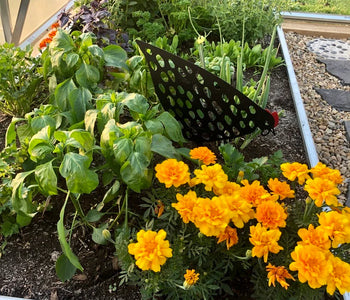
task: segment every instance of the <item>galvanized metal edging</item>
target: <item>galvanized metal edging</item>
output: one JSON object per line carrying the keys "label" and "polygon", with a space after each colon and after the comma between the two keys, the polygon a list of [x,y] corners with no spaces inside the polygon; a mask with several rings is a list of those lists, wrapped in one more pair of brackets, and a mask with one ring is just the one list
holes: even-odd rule
{"label": "galvanized metal edging", "polygon": [[318,21],[327,22],[346,23],[350,23],[350,16],[346,15],[333,15],[316,13],[298,12],[281,12],[281,16],[285,19],[296,19],[308,21]]}
{"label": "galvanized metal edging", "polygon": [[281,27],[277,27],[277,31],[281,47],[284,59],[287,69],[291,91],[297,115],[300,130],[301,130],[304,146],[306,152],[309,165],[311,167],[315,166],[319,161],[316,149],[311,132],[302,99],[292,63],[289,53],[284,33]]}

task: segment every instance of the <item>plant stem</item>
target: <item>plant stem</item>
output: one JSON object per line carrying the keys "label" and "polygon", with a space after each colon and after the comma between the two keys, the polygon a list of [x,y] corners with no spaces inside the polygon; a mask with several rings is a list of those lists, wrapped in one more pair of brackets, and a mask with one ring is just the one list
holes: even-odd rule
{"label": "plant stem", "polygon": [[[86,223],[85,220],[85,216],[78,200],[79,200],[80,196],[80,195],[79,193],[77,198],[76,199],[74,195],[71,197],[70,197],[73,204],[76,210],[76,211],[80,217],[84,222],[85,223]],[[69,192],[70,194],[70,191]]]}
{"label": "plant stem", "polygon": [[[108,228],[108,230],[111,230],[112,228],[118,220],[122,214],[122,213],[124,210],[127,204],[126,205],[128,194],[127,189],[126,192],[122,205],[118,214]],[[126,217],[127,219],[127,214]]]}

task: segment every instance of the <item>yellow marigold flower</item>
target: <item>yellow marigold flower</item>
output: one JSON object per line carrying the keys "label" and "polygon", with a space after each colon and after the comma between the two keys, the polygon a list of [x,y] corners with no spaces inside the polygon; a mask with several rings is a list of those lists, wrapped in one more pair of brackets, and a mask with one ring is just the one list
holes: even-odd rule
{"label": "yellow marigold flower", "polygon": [[179,201],[176,203],[172,203],[172,207],[173,207],[177,210],[181,217],[184,223],[188,223],[191,221],[193,222],[194,218],[193,209],[197,202],[197,197],[196,192],[192,191],[190,191],[185,195],[177,194],[175,198]]}
{"label": "yellow marigold flower", "polygon": [[215,188],[214,186],[213,191],[214,193],[219,196],[222,195],[231,195],[231,196],[235,194],[240,190],[241,186],[238,184],[234,182],[227,181],[222,188]]}
{"label": "yellow marigold flower", "polygon": [[238,238],[237,231],[236,229],[229,226],[227,226],[224,231],[217,236],[218,238],[217,244],[218,242],[218,244],[224,241],[226,241],[226,246],[228,251],[233,245],[234,245],[238,243]]}
{"label": "yellow marigold flower", "polygon": [[235,226],[239,228],[243,228],[245,222],[246,224],[249,220],[254,218],[254,211],[252,207],[252,204],[243,199],[238,195],[240,194],[235,194],[237,195],[229,196],[225,195],[221,196],[226,201],[228,209],[230,210],[231,214],[231,219]]}
{"label": "yellow marigold flower", "polygon": [[289,285],[286,281],[286,279],[291,279],[295,281],[294,277],[292,276],[284,266],[275,266],[270,263],[269,263],[266,268],[268,272],[267,278],[268,276],[269,281],[268,285],[271,286],[271,283],[275,288],[275,282],[277,279],[277,282],[281,284],[281,286],[287,290],[289,286]]}
{"label": "yellow marigold flower", "polygon": [[298,278],[301,283],[305,283],[307,281],[310,287],[314,289],[319,288],[323,285],[325,285],[328,277],[332,269],[332,266],[327,259],[327,251],[322,250],[314,245],[297,245],[294,250],[291,254],[291,256],[294,261],[289,265],[289,269],[293,271],[298,271]]}
{"label": "yellow marigold flower", "polygon": [[215,189],[222,189],[226,183],[228,179],[228,177],[224,172],[221,165],[220,164],[216,164],[211,166],[202,165],[200,170],[195,170],[194,173],[198,182],[203,183],[205,186],[205,190],[210,191],[214,188]]}
{"label": "yellow marigold flower", "polygon": [[279,196],[280,200],[284,200],[286,198],[293,198],[295,197],[294,192],[295,194],[294,190],[292,190],[291,191],[290,186],[288,183],[279,181],[277,178],[272,179],[271,177],[268,182],[268,186],[271,191],[271,194]]}
{"label": "yellow marigold flower", "polygon": [[314,200],[316,206],[321,207],[324,201],[325,201],[327,205],[332,206],[338,206],[342,205],[338,202],[336,195],[337,195],[341,194],[339,190],[333,182],[327,179],[317,178],[313,179],[310,179],[306,181],[306,184],[304,188],[308,193],[310,197],[310,198]]}
{"label": "yellow marigold flower", "polygon": [[186,273],[184,275],[185,280],[183,286],[187,289],[194,285],[199,279],[199,273],[196,273],[194,269],[190,270],[186,270]]}
{"label": "yellow marigold flower", "polygon": [[194,221],[195,226],[199,229],[201,233],[207,236],[217,236],[224,231],[230,220],[231,214],[224,199],[220,197],[213,197],[212,201],[208,198],[203,198],[198,201],[196,205],[193,209],[194,215]]}
{"label": "yellow marigold flower", "polygon": [[166,259],[172,257],[172,249],[170,248],[169,241],[165,240],[166,236],[166,232],[162,229],[157,232],[149,230],[148,231],[140,230],[137,234],[137,243],[132,243],[128,245],[128,252],[132,255],[134,255],[136,260],[136,264],[140,269],[145,270],[152,270],[155,272],[160,272],[160,266],[166,262]]}
{"label": "yellow marigold flower", "polygon": [[320,226],[319,226],[315,228],[311,223],[308,227],[308,229],[304,228],[299,229],[298,234],[299,236],[302,240],[302,242],[298,242],[298,245],[314,245],[324,250],[329,250],[331,246],[331,242],[329,238],[328,233]]}
{"label": "yellow marigold flower", "polygon": [[155,168],[156,172],[156,177],[158,178],[159,182],[164,183],[167,188],[172,186],[179,187],[179,186],[189,182],[190,176],[189,169],[188,165],[181,161],[177,161],[176,159],[168,159],[159,164],[157,164]]}
{"label": "yellow marigold flower", "polygon": [[216,161],[216,157],[214,153],[209,149],[206,147],[199,147],[192,149],[189,154],[192,159],[196,159],[200,160],[203,164],[207,165],[214,164]]}
{"label": "yellow marigold flower", "polygon": [[316,166],[312,168],[311,168],[310,172],[312,173],[314,178],[318,177],[320,178],[327,179],[335,183],[336,184],[341,184],[343,181],[343,179],[341,175],[339,170],[329,168],[324,164],[320,162],[318,162]]}
{"label": "yellow marigold flower", "polygon": [[332,265],[332,271],[329,275],[327,279],[327,292],[332,296],[337,288],[342,295],[346,292],[350,292],[350,265],[339,258],[331,254],[328,258],[330,261]]}
{"label": "yellow marigold flower", "polygon": [[253,206],[256,206],[261,203],[261,202],[266,200],[266,197],[269,197],[270,195],[264,187],[260,185],[260,182],[256,180],[251,184],[249,184],[248,180],[242,180],[241,182],[243,186],[240,190],[240,197],[248,202],[253,204]]}
{"label": "yellow marigold flower", "polygon": [[323,230],[325,231],[332,241],[332,247],[337,248],[341,244],[346,243],[350,243],[350,223],[349,219],[345,214],[339,213],[335,211],[330,211],[328,212],[321,212],[319,216],[319,223]]}
{"label": "yellow marigold flower", "polygon": [[308,168],[306,164],[301,164],[297,162],[293,162],[295,163],[282,163],[280,167],[282,171],[282,173],[288,180],[293,181],[297,179],[299,184],[303,184],[306,180],[310,178]]}
{"label": "yellow marigold flower", "polygon": [[252,250],[252,256],[260,258],[260,257],[264,257],[264,262],[267,262],[269,252],[273,253],[277,253],[284,248],[280,246],[277,243],[282,233],[277,229],[273,229],[269,230],[264,227],[259,223],[255,226],[250,226],[250,236],[249,241],[254,246]]}
{"label": "yellow marigold flower", "polygon": [[256,211],[255,217],[263,226],[267,228],[274,229],[281,227],[285,227],[286,223],[287,215],[284,208],[278,202],[272,201],[265,201],[263,202],[257,206]]}

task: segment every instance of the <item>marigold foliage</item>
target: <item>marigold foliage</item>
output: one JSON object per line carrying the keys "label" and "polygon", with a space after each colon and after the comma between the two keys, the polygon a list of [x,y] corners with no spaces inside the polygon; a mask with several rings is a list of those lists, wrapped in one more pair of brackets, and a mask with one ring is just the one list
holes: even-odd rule
{"label": "marigold foliage", "polygon": [[269,280],[268,285],[271,286],[271,283],[275,288],[275,283],[276,279],[277,281],[281,286],[287,290],[289,286],[289,285],[286,281],[286,279],[291,279],[295,281],[294,277],[292,276],[284,266],[275,266],[270,263],[266,266],[266,270],[268,271],[268,275],[267,276]]}
{"label": "marigold foliage", "polygon": [[162,229],[157,232],[149,230],[140,230],[137,234],[137,243],[132,243],[128,245],[128,252],[134,256],[136,260],[136,264],[142,271],[151,270],[155,272],[159,272],[161,265],[165,264],[167,258],[172,257],[172,249],[170,248],[169,241],[165,240],[166,236],[166,232]]}
{"label": "marigold foliage", "polygon": [[164,183],[167,188],[172,187],[170,186],[178,187],[189,182],[190,176],[189,169],[188,165],[181,161],[177,161],[176,159],[168,159],[159,164],[157,164],[155,168],[156,172],[156,176],[160,183]]}
{"label": "marigold foliage", "polygon": [[216,160],[217,159],[215,155],[211,150],[206,147],[199,147],[192,149],[189,154],[192,159],[197,159],[201,161],[202,163],[206,165],[215,164]]}
{"label": "marigold foliage", "polygon": [[264,227],[259,223],[255,226],[250,226],[250,236],[249,241],[254,246],[252,250],[252,257],[263,257],[266,264],[269,252],[273,253],[277,253],[284,248],[278,245],[278,240],[280,239],[281,233],[278,229],[273,229],[269,230]]}

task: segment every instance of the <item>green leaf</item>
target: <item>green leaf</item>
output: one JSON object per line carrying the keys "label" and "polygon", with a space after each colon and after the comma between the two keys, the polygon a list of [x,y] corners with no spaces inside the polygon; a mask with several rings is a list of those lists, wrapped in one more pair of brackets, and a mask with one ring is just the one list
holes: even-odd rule
{"label": "green leaf", "polygon": [[125,96],[122,101],[123,104],[128,107],[131,111],[141,114],[146,114],[147,111],[149,107],[149,105],[148,101],[143,95],[135,93],[126,94],[128,93],[123,93],[123,96]]}
{"label": "green leaf", "polygon": [[114,156],[117,162],[121,165],[127,160],[129,156],[132,152],[133,148],[133,144],[132,140],[128,138],[123,137],[118,139],[117,139],[113,145],[113,150]]}
{"label": "green leaf", "polygon": [[72,78],[68,78],[57,86],[54,93],[55,101],[55,105],[63,112],[68,110],[68,97],[72,90],[76,89],[76,86],[73,81]]}
{"label": "green leaf", "polygon": [[165,131],[169,138],[174,141],[180,143],[185,142],[185,140],[182,134],[181,128],[179,124],[175,118],[169,113],[167,112],[163,112],[162,114],[158,116],[157,120],[161,121],[165,129]]}
{"label": "green leaf", "polygon": [[116,179],[114,183],[110,188],[107,192],[106,192],[102,201],[103,203],[107,203],[113,200],[119,193],[120,186],[120,182],[117,180]]}
{"label": "green leaf", "polygon": [[82,63],[80,67],[75,74],[76,79],[80,86],[84,87],[89,88],[95,85],[100,79],[100,75],[99,70],[95,67],[91,65],[85,64],[87,63]]}
{"label": "green leaf", "polygon": [[87,214],[85,217],[86,221],[91,222],[95,222],[99,221],[104,214],[105,213],[102,213],[95,209],[91,209]]}
{"label": "green leaf", "polygon": [[84,118],[86,111],[90,105],[91,99],[92,99],[92,95],[90,91],[86,88],[84,87],[80,87],[78,88],[73,90],[69,93],[68,98],[71,110],[71,112],[75,119],[75,122],[78,122],[84,119]]}
{"label": "green leaf", "polygon": [[10,144],[16,140],[16,124],[18,121],[25,120],[21,118],[12,118],[12,120],[10,124],[7,129],[5,137],[5,147],[6,147]]}
{"label": "green leaf", "polygon": [[57,223],[57,228],[59,241],[63,252],[66,257],[74,267],[78,268],[79,270],[83,271],[83,268],[80,263],[77,257],[72,251],[69,245],[66,240],[64,222],[64,216],[65,208],[67,203],[68,197],[66,197],[64,204],[61,209],[60,214],[60,218],[58,222]]}
{"label": "green leaf", "polygon": [[70,137],[76,140],[86,152],[87,152],[93,149],[94,143],[94,138],[91,134],[90,132],[82,130],[74,130],[70,133]]}
{"label": "green leaf", "polygon": [[56,273],[60,280],[63,282],[70,279],[74,276],[75,273],[77,268],[72,264],[65,254],[62,254],[57,260],[55,265]]}
{"label": "green leaf", "polygon": [[109,45],[103,49],[104,53],[104,58],[107,66],[115,67],[119,67],[128,70],[128,68],[126,64],[127,56],[127,55],[126,51],[119,46],[117,45]]}
{"label": "green leaf", "polygon": [[152,138],[151,150],[167,158],[176,158],[180,159],[180,157],[173,146],[171,141],[167,138],[164,136],[160,134],[154,134]]}
{"label": "green leaf", "polygon": [[44,164],[38,165],[35,169],[35,176],[37,183],[38,183],[42,193],[47,196],[52,195],[57,195],[57,177],[54,171],[52,164],[52,160]]}
{"label": "green leaf", "polygon": [[101,227],[97,228],[93,227],[92,239],[95,243],[103,245],[107,244],[107,240],[104,237],[102,233],[103,231],[104,230],[108,228],[108,224],[103,224]]}
{"label": "green leaf", "polygon": [[151,170],[147,168],[149,164],[149,158],[138,152],[134,152],[130,155],[129,160],[125,162],[121,168],[120,173],[123,180],[133,191],[140,193],[141,189],[149,187],[151,183],[152,174]]}
{"label": "green leaf", "polygon": [[98,46],[96,45],[92,45],[88,47],[89,52],[94,56],[96,56],[102,59],[104,59],[104,54],[103,50]]}
{"label": "green leaf", "polygon": [[32,129],[35,133],[39,131],[43,128],[47,126],[49,126],[53,129],[57,128],[56,127],[56,121],[53,117],[46,115],[42,115],[40,116],[34,117],[31,121],[30,126],[31,124]]}
{"label": "green leaf", "polygon": [[29,143],[28,152],[29,153],[32,160],[36,162],[38,159],[42,159],[47,155],[45,154],[51,153],[54,149],[54,147],[51,141],[52,133],[52,129],[49,127],[51,126],[47,126],[41,130],[32,137]]}
{"label": "green leaf", "polygon": [[68,53],[65,60],[66,60],[67,66],[68,68],[72,68],[76,65],[79,60],[79,55],[75,53]]}
{"label": "green leaf", "polygon": [[98,114],[98,110],[92,109],[94,110],[88,110],[85,114],[84,121],[85,125],[85,129],[91,133],[91,135],[94,135],[94,130],[96,121]]}
{"label": "green leaf", "polygon": [[77,153],[69,152],[64,157],[59,169],[60,174],[66,179],[67,186],[69,190],[73,193],[85,193],[89,194],[97,187],[99,182],[97,174],[93,171],[88,168],[90,160],[89,157],[78,154]]}
{"label": "green leaf", "polygon": [[71,37],[64,31],[60,29],[59,28],[53,40],[50,44],[49,48],[51,49],[49,50],[56,48],[60,48],[68,52],[74,48],[74,43]]}
{"label": "green leaf", "polygon": [[163,134],[165,129],[164,129],[163,125],[161,121],[154,119],[150,119],[152,120],[147,120],[145,123],[146,129],[152,132],[152,134]]}

